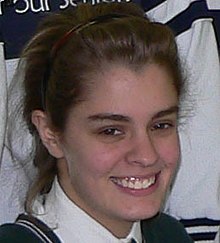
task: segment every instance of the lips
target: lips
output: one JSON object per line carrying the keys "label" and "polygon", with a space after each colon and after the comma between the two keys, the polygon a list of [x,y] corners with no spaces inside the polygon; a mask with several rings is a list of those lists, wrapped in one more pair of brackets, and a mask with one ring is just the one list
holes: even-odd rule
{"label": "lips", "polygon": [[137,190],[146,189],[155,184],[156,180],[156,174],[152,176],[147,178],[133,177],[111,177],[111,180],[117,185],[124,188],[134,189]]}

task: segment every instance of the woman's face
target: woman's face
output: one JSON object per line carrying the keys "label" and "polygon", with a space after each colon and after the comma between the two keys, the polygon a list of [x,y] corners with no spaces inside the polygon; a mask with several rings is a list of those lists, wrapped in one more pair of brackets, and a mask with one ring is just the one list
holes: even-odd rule
{"label": "woman's face", "polygon": [[120,234],[119,229],[129,225],[134,221],[152,217],[159,211],[166,192],[170,184],[171,178],[176,168],[179,155],[179,143],[177,131],[177,112],[178,100],[175,88],[172,84],[172,79],[162,67],[153,64],[143,68],[141,71],[135,72],[123,66],[112,67],[97,76],[95,81],[96,85],[89,94],[87,99],[73,108],[68,117],[65,130],[59,142],[63,157],[58,160],[59,170],[59,178],[61,185],[69,198],[85,211],[115,234]]}

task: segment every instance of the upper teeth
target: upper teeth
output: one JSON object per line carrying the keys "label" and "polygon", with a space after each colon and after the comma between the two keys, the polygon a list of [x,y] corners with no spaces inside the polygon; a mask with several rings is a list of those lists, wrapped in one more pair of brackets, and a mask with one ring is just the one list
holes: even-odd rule
{"label": "upper teeth", "polygon": [[153,176],[147,179],[143,179],[131,177],[132,178],[128,177],[122,179],[118,178],[114,178],[113,181],[117,184],[126,188],[137,189],[145,189],[149,187],[153,184],[154,184],[156,179],[155,176]]}

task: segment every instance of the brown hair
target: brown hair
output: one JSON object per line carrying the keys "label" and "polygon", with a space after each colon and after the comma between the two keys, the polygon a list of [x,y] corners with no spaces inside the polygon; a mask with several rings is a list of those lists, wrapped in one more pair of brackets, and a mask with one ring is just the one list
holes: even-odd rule
{"label": "brown hair", "polygon": [[[44,193],[49,190],[57,172],[56,159],[51,156],[43,145],[35,128],[31,121],[31,115],[33,111],[38,109],[45,110],[49,114],[53,127],[61,132],[64,128],[69,109],[82,100],[86,90],[90,77],[98,72],[107,68],[112,63],[125,65],[132,69],[137,70],[150,63],[155,63],[165,66],[173,78],[178,95],[180,95],[183,83],[180,65],[177,53],[177,48],[173,34],[169,28],[164,25],[152,22],[147,19],[144,12],[137,6],[131,3],[101,3],[93,6],[89,4],[81,4],[75,8],[57,13],[45,18],[36,33],[23,52],[23,57],[26,63],[25,68],[24,87],[25,85],[24,117],[28,125],[29,129],[34,136],[36,141],[36,151],[34,162],[39,171],[37,179],[29,193],[27,201],[27,208],[30,213],[31,205],[36,195]],[[111,14],[126,15],[118,18],[111,17],[106,21],[99,20],[94,24],[90,24],[94,18]],[[64,37],[73,27],[82,26],[65,37]],[[42,82],[45,82],[46,87],[46,91],[42,93]],[[59,43],[54,55],[53,48]],[[45,105],[41,102],[45,97]]]}

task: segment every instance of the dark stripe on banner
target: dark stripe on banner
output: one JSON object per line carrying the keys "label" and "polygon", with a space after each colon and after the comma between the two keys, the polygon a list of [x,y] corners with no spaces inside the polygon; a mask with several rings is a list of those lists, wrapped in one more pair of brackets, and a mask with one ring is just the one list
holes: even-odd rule
{"label": "dark stripe on banner", "polygon": [[[6,59],[14,58],[19,57],[24,45],[30,38],[34,32],[38,22],[50,12],[54,12],[60,9],[60,1],[52,1],[50,5],[50,11],[46,11],[34,12],[30,9],[26,12],[22,14],[15,13],[15,9],[24,9],[23,3],[24,1],[17,1],[16,4],[9,5],[15,1],[9,0],[5,0],[2,6],[3,15],[0,15],[0,40],[5,43],[5,53]],[[220,10],[208,10],[206,4],[206,0],[201,0],[192,3],[186,10],[180,13],[172,19],[167,23],[173,30],[176,35],[180,34],[190,28],[192,24],[196,19],[203,18],[212,18],[215,20],[213,22],[215,29],[219,47],[220,45]],[[167,2],[164,0],[132,0],[140,5],[146,12],[161,4]],[[0,7],[1,5],[1,0],[0,1]]]}
{"label": "dark stripe on banner", "polygon": [[142,8],[146,11],[148,11],[152,9],[165,2],[167,1],[165,0],[141,0],[141,1],[140,3]]}
{"label": "dark stripe on banner", "polygon": [[220,220],[214,220],[206,218],[196,218],[198,219],[183,220],[183,219],[179,221],[186,227],[202,226],[220,226]]}
{"label": "dark stripe on banner", "polygon": [[194,21],[198,19],[211,17],[205,1],[197,1],[195,2],[194,2],[185,10],[175,17],[169,21],[167,23],[170,28],[172,28],[176,35],[177,35],[189,29]]}
{"label": "dark stripe on banner", "polygon": [[191,238],[195,241],[203,241],[201,240],[206,241],[212,241],[214,240],[217,233],[215,232],[216,233],[212,232],[214,233],[197,233],[189,234]]}
{"label": "dark stripe on banner", "polygon": [[[217,233],[217,229],[215,233],[214,229],[211,227],[220,226],[220,220],[214,220],[206,218],[197,218],[195,219],[186,220],[184,219],[180,220],[180,221],[184,226],[186,230],[189,230],[189,228],[192,233],[190,233],[188,232],[194,241],[200,241],[204,240],[209,241],[207,240],[212,241],[214,240]],[[196,227],[206,227],[208,231],[209,227],[210,227],[210,231],[209,232],[205,232],[193,233],[193,228]]]}
{"label": "dark stripe on banner", "polygon": [[211,10],[213,11],[209,11],[212,13],[212,17],[214,17],[214,26],[216,35],[217,41],[219,52],[220,54],[220,10]]}
{"label": "dark stripe on banner", "polygon": [[217,40],[218,48],[220,51],[220,10],[209,10],[207,7],[206,1],[204,0],[200,0],[202,1],[197,1],[192,3],[189,7],[178,15],[174,17],[174,18],[167,22],[168,26],[173,30],[176,36],[189,29],[194,21],[198,19],[207,18],[212,18],[213,20],[213,24]]}

